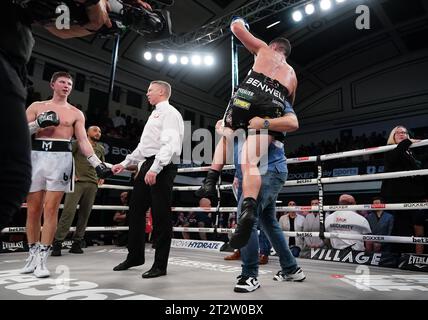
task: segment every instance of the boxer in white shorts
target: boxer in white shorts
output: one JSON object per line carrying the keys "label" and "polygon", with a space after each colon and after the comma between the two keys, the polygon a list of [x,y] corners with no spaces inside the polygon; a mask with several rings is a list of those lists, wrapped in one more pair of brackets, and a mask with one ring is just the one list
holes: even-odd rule
{"label": "boxer in white shorts", "polygon": [[[73,180],[73,164],[70,140],[75,136],[82,154],[86,156],[101,178],[106,177],[111,171],[96,156],[86,134],[84,114],[66,101],[72,89],[72,78],[67,72],[55,72],[52,77],[50,85],[53,91],[53,99],[46,101],[36,102],[29,106],[26,112],[30,132],[33,136],[32,145],[32,164],[33,168],[32,183],[27,199],[27,213],[26,230],[29,249],[29,256],[21,273],[33,273],[37,277],[48,277],[50,273],[46,266],[47,257],[56,231],[58,211],[63,194],[72,190]],[[43,232],[41,232],[41,220],[43,214]]]}
{"label": "boxer in white shorts", "polygon": [[32,145],[31,159],[32,163],[32,183],[30,188],[30,192],[34,192],[46,190],[51,191],[74,192],[74,171],[73,158],[71,150],[71,142],[66,140],[56,139],[34,139]]}

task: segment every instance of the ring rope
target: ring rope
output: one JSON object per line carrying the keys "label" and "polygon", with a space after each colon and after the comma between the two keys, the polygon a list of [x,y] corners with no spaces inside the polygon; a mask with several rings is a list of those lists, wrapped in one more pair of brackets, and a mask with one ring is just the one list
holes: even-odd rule
{"label": "ring rope", "polygon": [[[395,149],[398,145],[388,145],[384,146],[381,146],[362,149],[340,152],[328,154],[320,155],[320,161],[325,161],[342,158],[358,156],[367,155],[385,152]],[[292,158],[287,159],[287,164],[292,164],[308,162],[316,162],[318,156],[306,156],[302,157]],[[207,171],[210,169],[210,166],[205,166],[201,167],[178,168],[178,173],[185,173]],[[425,139],[411,144],[410,148],[414,148],[428,145],[428,139]],[[235,169],[235,165],[225,165],[222,170],[230,170]]]}
{"label": "ring rope", "polygon": [[[386,243],[395,243],[418,244],[428,245],[428,237],[417,237],[413,236],[409,237],[401,236],[371,235],[349,234],[325,232],[324,234],[325,238],[337,238],[350,240],[371,241]],[[173,227],[173,231],[178,232],[197,232],[231,234],[235,231],[235,229],[225,228],[213,228],[179,227]],[[92,232],[96,232],[105,231],[109,232],[120,231],[128,231],[130,227],[124,226],[105,226],[103,227],[87,227],[85,231]],[[320,232],[299,232],[283,231],[284,235],[288,237],[299,237],[303,238],[310,237],[320,237]],[[11,227],[3,229],[3,233],[26,233],[26,227]],[[72,232],[76,230],[76,227],[72,227],[68,230]]]}
{"label": "ring rope", "polygon": [[[428,175],[428,169],[418,170],[393,172],[339,177],[321,178],[322,171],[321,162],[323,161],[347,157],[385,152],[394,149],[397,145],[386,146],[370,148],[316,156],[293,158],[288,159],[287,164],[307,162],[318,162],[318,175],[317,179],[303,179],[288,181],[283,186],[291,186],[317,184],[319,188],[320,206],[311,206],[277,207],[277,211],[333,211],[340,210],[349,211],[373,209],[394,210],[401,210],[424,209],[428,208],[428,203],[409,203],[387,204],[375,205],[371,204],[357,205],[329,205],[323,206],[323,196],[322,183],[334,183],[364,181],[387,179],[423,175]],[[339,238],[353,240],[385,242],[428,244],[428,237],[413,237],[370,235],[332,233],[324,232],[321,228],[321,232],[284,232],[285,236]],[[220,207],[218,204],[216,208],[184,207],[172,207],[171,211],[195,211],[216,212],[218,217],[218,212],[236,212],[237,207]],[[233,233],[235,229],[219,228],[203,228],[173,227],[174,232],[175,231],[218,233]],[[129,230],[129,227],[123,226],[107,226],[105,227],[87,227],[86,231],[124,231]],[[97,210],[129,210],[129,206],[93,205],[92,209]],[[177,170],[181,173],[192,172],[208,171],[210,167],[201,167],[181,168]],[[102,189],[133,190],[132,186],[111,185],[107,184],[98,187]],[[0,231],[6,233],[25,232],[26,227],[9,227]],[[173,190],[180,191],[195,191],[199,189],[199,186],[181,186],[172,188]],[[428,139],[411,144],[410,148],[428,145]],[[221,190],[228,190],[232,189],[232,185],[217,185],[217,193]],[[235,169],[235,165],[225,165],[223,170]],[[71,227],[69,231],[74,231],[76,227]],[[22,207],[26,207],[25,202]],[[60,208],[64,208],[61,203]]]}
{"label": "ring rope", "polygon": [[[428,202],[410,202],[408,203],[380,204],[343,205],[324,205],[322,208],[323,211],[335,211],[339,210],[344,211],[354,211],[377,210],[413,210],[428,209]],[[318,212],[320,210],[319,206],[277,206],[275,211],[284,212],[301,212],[314,211]],[[217,207],[213,208],[199,207],[171,207],[171,211],[178,212],[182,211],[185,212],[217,212]],[[129,206],[111,205],[93,205],[92,210],[116,210],[125,211],[129,210]],[[219,207],[219,212],[237,212],[237,207]],[[26,208],[27,206],[25,202],[21,208]],[[62,203],[59,208],[63,209],[64,205]],[[79,205],[77,205],[77,209],[79,209]]]}
{"label": "ring rope", "polygon": [[[321,178],[321,183],[328,184],[348,182],[363,181],[371,181],[378,180],[399,178],[404,177],[419,176],[423,176],[428,175],[428,169],[422,169],[418,170],[402,171],[392,172],[371,174],[359,175]],[[293,186],[310,185],[314,185],[318,184],[318,178],[312,179],[302,179],[286,181],[284,186]],[[98,187],[101,189],[132,190],[134,188],[130,186],[125,186],[105,184]],[[172,188],[175,191],[194,191],[198,190],[201,186],[177,186]],[[219,186],[220,190],[230,190],[233,188],[232,184],[225,184]]]}

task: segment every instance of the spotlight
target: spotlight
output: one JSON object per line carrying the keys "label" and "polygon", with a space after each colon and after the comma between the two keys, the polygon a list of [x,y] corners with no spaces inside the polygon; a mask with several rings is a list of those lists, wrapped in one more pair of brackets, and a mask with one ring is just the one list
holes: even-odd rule
{"label": "spotlight", "polygon": [[277,21],[267,26],[266,29],[268,29],[280,23],[282,21]]}
{"label": "spotlight", "polygon": [[152,53],[148,51],[147,50],[144,54],[144,59],[147,60],[151,60],[152,58]]}
{"label": "spotlight", "polygon": [[155,55],[155,59],[159,62],[162,62],[164,59],[164,55],[162,53],[158,53]]}
{"label": "spotlight", "polygon": [[331,1],[329,0],[321,0],[320,2],[320,6],[322,10],[327,10],[331,8]]}
{"label": "spotlight", "polygon": [[180,63],[183,65],[187,65],[189,62],[189,58],[186,56],[182,56],[180,60]]}
{"label": "spotlight", "polygon": [[295,11],[294,13],[293,11],[292,17],[295,22],[298,22],[302,20],[302,13],[299,11]]}
{"label": "spotlight", "polygon": [[208,55],[210,56],[205,56],[204,59],[204,63],[208,66],[212,66],[214,64],[214,60],[213,56],[212,56]]}
{"label": "spotlight", "polygon": [[345,0],[336,0],[337,3],[341,3],[345,2]]}
{"label": "spotlight", "polygon": [[310,15],[314,13],[315,9],[314,5],[312,4],[307,4],[305,7],[305,13],[308,15]]}
{"label": "spotlight", "polygon": [[196,66],[196,65],[200,65],[201,63],[201,57],[199,55],[196,55],[192,56],[191,60],[192,64]]}
{"label": "spotlight", "polygon": [[177,56],[174,54],[172,56],[171,54],[168,58],[169,63],[172,64],[176,64],[178,60]]}

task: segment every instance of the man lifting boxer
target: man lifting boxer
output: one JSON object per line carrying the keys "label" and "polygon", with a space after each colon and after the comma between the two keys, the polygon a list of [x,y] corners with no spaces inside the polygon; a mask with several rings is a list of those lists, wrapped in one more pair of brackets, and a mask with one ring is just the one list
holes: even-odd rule
{"label": "man lifting boxer", "polygon": [[[268,139],[263,140],[260,134],[247,136],[247,140],[243,146],[241,158],[243,197],[242,209],[235,232],[229,244],[234,248],[241,248],[245,246],[250,236],[255,219],[255,213],[257,205],[257,199],[261,184],[261,178],[257,165],[263,155],[267,152],[269,144],[274,140],[284,141],[284,132],[291,132],[298,129],[298,121],[294,112],[286,112],[292,110],[297,86],[297,80],[294,70],[286,61],[292,50],[289,41],[284,38],[276,38],[268,44],[252,35],[248,30],[248,25],[243,18],[233,18],[231,25],[232,32],[255,57],[252,69],[233,95],[226,110],[222,124],[218,123],[216,130],[224,135],[216,148],[212,165],[202,186],[195,194],[200,198],[216,198],[216,192],[215,186],[226,159],[227,143],[233,143],[229,138],[234,130],[241,129],[253,129],[257,131],[264,129],[268,131]],[[280,120],[285,114],[287,121]]]}

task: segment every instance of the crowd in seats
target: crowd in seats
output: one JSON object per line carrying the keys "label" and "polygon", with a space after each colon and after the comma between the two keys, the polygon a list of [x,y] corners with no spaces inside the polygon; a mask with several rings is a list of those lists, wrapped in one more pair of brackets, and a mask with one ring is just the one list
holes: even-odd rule
{"label": "crowd in seats", "polygon": [[[361,149],[386,145],[388,136],[386,130],[381,132],[373,132],[369,135],[364,134],[353,137],[352,133],[341,134],[341,136],[333,141],[329,140],[323,140],[317,144],[313,143],[306,145],[301,145],[291,152],[287,152],[288,158],[303,156],[319,155]],[[428,126],[426,127],[419,127],[408,129],[419,139],[428,139]]]}
{"label": "crowd in seats", "polygon": [[[209,228],[213,227],[212,215],[208,212],[192,212],[179,212],[173,214],[173,226],[176,227],[204,228]],[[197,232],[199,233],[191,232],[180,232],[182,233],[175,232],[174,234],[176,238],[190,239],[195,240],[209,240],[209,235],[205,232]]]}
{"label": "crowd in seats", "polygon": [[301,145],[293,152],[287,154],[288,157],[294,157],[314,155],[319,155],[339,152],[353,150],[362,149],[372,147],[381,146],[386,144],[386,132],[384,131],[380,133],[373,132],[368,136],[364,134],[355,137],[351,134],[345,135],[341,135],[340,138],[337,138],[333,141],[327,140],[323,140],[317,144],[313,143],[306,145]]}
{"label": "crowd in seats", "polygon": [[88,126],[95,124],[99,126],[105,136],[118,139],[125,139],[131,142],[137,143],[141,136],[142,132],[144,128],[144,121],[133,118],[129,115],[122,113],[118,110],[116,111],[116,115],[112,118],[108,116],[108,110],[106,110],[96,113],[86,113],[87,120],[86,122]]}
{"label": "crowd in seats", "polygon": [[[358,234],[362,235],[367,234],[391,236],[398,235],[394,233],[394,211],[389,212],[381,207],[385,202],[383,198],[377,196],[372,199],[372,204],[378,206],[380,209],[371,210],[355,211],[341,210],[333,212],[324,212],[325,219],[324,224],[326,232],[353,234]],[[312,249],[328,248],[344,250],[351,249],[357,251],[364,251],[368,253],[397,253],[399,252],[416,253],[420,254],[424,252],[424,248],[419,245],[407,245],[405,250],[401,250],[402,245],[384,242],[353,240],[346,240],[334,238],[323,240],[317,237],[294,238],[287,238],[292,251],[294,246],[299,247],[300,257],[309,257]],[[318,212],[303,212],[299,211],[293,220],[289,220],[290,213],[280,214],[279,222],[283,231],[320,232],[320,216]],[[417,217],[415,224],[411,226],[415,230],[407,236],[425,236],[428,219],[428,210],[412,210],[412,216]],[[343,194],[339,198],[338,205],[356,205],[357,203],[353,195]],[[314,198],[311,202],[311,206],[318,206],[318,200]],[[287,206],[297,206],[295,201],[289,201]]]}

